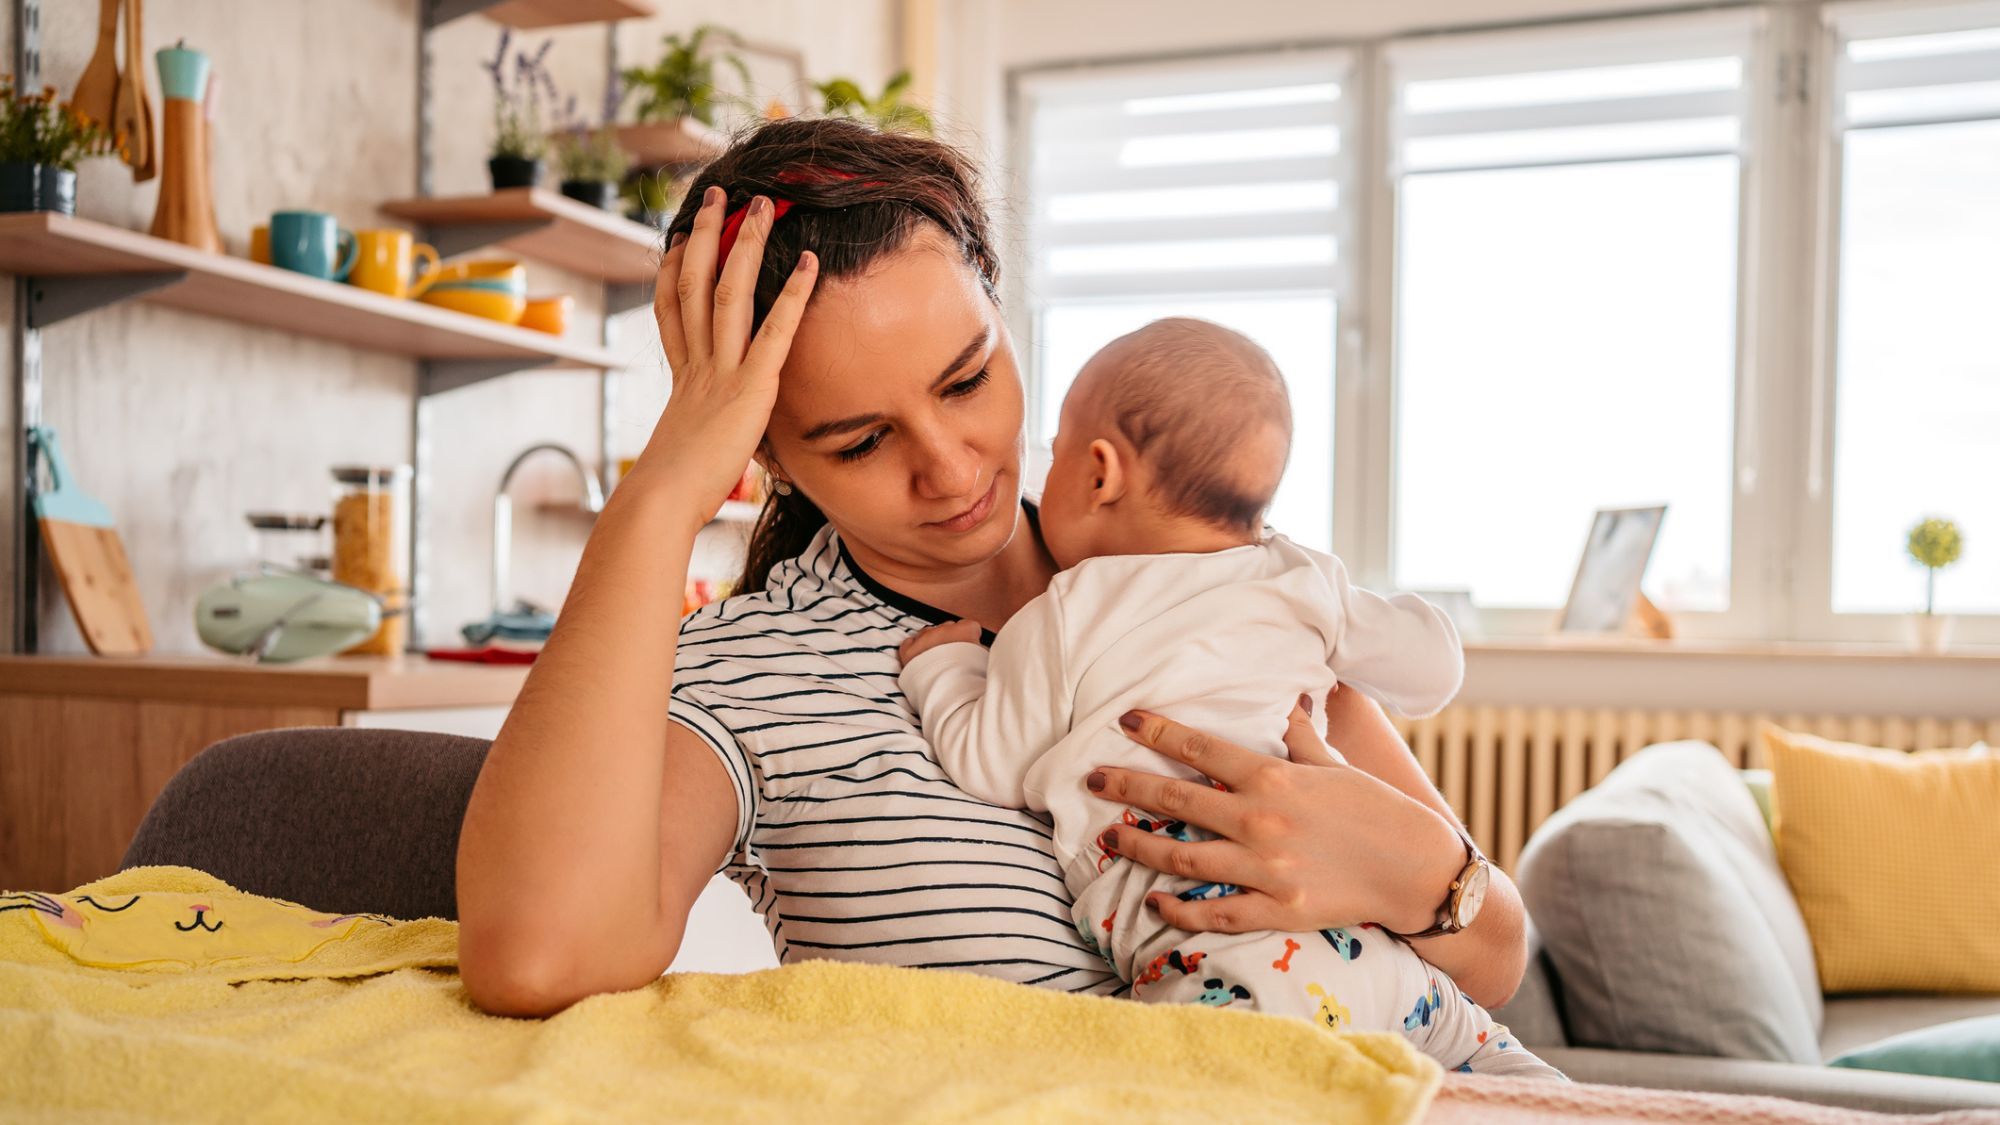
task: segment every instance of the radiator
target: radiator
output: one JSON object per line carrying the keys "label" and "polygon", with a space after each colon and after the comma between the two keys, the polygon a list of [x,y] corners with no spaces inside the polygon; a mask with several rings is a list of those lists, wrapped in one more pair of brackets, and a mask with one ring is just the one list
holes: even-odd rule
{"label": "radiator", "polygon": [[1693,738],[1715,744],[1733,765],[1761,768],[1763,753],[1758,731],[1763,722],[1832,739],[1902,749],[1966,746],[1981,740],[2000,747],[2000,721],[1731,713],[1703,711],[1639,711],[1459,706],[1422,720],[1393,719],[1423,768],[1464,821],[1477,844],[1498,865],[1511,871],[1527,839],[1552,812],[1601,780],[1623,759],[1654,743]]}

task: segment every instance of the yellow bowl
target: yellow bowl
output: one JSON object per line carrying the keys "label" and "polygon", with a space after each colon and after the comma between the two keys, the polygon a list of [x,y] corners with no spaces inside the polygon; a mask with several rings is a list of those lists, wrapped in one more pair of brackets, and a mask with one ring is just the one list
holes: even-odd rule
{"label": "yellow bowl", "polygon": [[574,299],[568,295],[532,299],[526,303],[526,307],[518,322],[522,327],[560,336],[565,332]]}
{"label": "yellow bowl", "polygon": [[478,289],[461,289],[444,283],[431,288],[419,299],[425,303],[459,312],[491,319],[509,324],[517,324],[525,308],[526,302],[522,294]]}
{"label": "yellow bowl", "polygon": [[444,267],[427,277],[417,299],[432,305],[511,324],[519,321],[526,307],[526,270],[516,261],[493,261],[458,263]]}
{"label": "yellow bowl", "polygon": [[485,259],[446,264],[426,273],[424,278],[433,283],[485,280],[494,281],[505,281],[525,288],[525,268],[519,260],[505,259]]}

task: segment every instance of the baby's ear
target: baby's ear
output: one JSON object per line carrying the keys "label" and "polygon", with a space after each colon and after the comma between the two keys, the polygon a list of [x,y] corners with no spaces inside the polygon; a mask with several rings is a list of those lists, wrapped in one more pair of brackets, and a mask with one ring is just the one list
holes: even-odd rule
{"label": "baby's ear", "polygon": [[1127,467],[1117,447],[1108,440],[1100,438],[1092,441],[1089,448],[1093,478],[1092,507],[1113,503],[1121,498],[1126,488]]}

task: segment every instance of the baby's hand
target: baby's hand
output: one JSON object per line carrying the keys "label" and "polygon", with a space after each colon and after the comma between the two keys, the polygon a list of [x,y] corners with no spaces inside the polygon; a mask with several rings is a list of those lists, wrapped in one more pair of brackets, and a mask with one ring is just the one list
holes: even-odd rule
{"label": "baby's hand", "polygon": [[978,644],[981,636],[981,628],[977,622],[970,620],[959,620],[919,630],[908,637],[899,647],[899,656],[903,664],[907,665],[919,655],[943,644],[956,643],[967,643]]}

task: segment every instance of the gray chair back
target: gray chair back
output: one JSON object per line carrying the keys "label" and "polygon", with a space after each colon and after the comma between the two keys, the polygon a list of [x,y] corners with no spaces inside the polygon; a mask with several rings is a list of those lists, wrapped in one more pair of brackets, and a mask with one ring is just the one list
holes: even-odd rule
{"label": "gray chair back", "polygon": [[363,728],[292,728],[237,736],[209,746],[178,770],[149,809],[119,866],[178,865],[200,869],[245,892],[271,896],[332,913],[370,912],[408,919],[427,917],[455,919],[455,857],[462,818],[489,743],[461,736]]}

